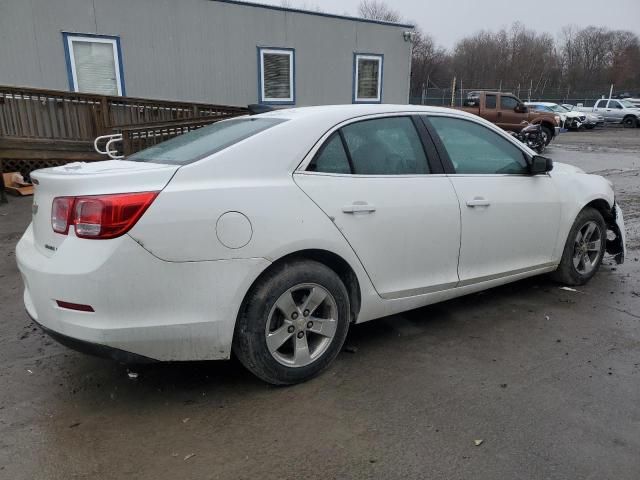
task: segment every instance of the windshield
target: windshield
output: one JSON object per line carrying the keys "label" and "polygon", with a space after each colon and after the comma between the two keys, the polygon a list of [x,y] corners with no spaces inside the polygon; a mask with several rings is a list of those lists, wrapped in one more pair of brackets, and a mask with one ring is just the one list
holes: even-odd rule
{"label": "windshield", "polygon": [[554,106],[550,106],[550,109],[555,112],[562,113],[566,113],[570,111],[570,110],[562,106],[558,105],[552,105]]}
{"label": "windshield", "polygon": [[236,119],[221,121],[176,137],[141,151],[127,158],[131,161],[161,163],[176,165],[185,165],[196,161],[227,148],[258,133],[285,121],[284,119],[243,117]]}
{"label": "windshield", "polygon": [[626,108],[637,108],[633,103],[627,100],[619,100],[620,103]]}

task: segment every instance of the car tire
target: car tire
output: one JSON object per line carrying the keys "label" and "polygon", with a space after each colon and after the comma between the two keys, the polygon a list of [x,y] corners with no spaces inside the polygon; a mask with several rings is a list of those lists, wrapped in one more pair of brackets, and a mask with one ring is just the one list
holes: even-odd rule
{"label": "car tire", "polygon": [[550,127],[546,126],[542,126],[543,135],[545,144],[547,146],[549,145],[553,138],[554,134],[553,130]]}
{"label": "car tire", "polygon": [[350,314],[349,296],[345,285],[334,271],[322,263],[311,260],[291,260],[278,265],[258,280],[248,293],[239,313],[233,341],[233,351],[243,365],[260,379],[274,385],[290,385],[308,380],[327,368],[341,350],[349,328]]}
{"label": "car tire", "polygon": [[595,209],[589,207],[582,210],[577,217],[569,233],[558,268],[552,275],[555,280],[560,283],[573,286],[584,285],[594,276],[601,264],[605,253],[607,232],[606,225],[601,213]]}
{"label": "car tire", "polygon": [[593,130],[595,127],[595,125],[587,125],[584,127],[588,130]]}
{"label": "car tire", "polygon": [[628,116],[624,118],[622,123],[625,128],[634,128],[638,126],[638,120],[632,116]]}

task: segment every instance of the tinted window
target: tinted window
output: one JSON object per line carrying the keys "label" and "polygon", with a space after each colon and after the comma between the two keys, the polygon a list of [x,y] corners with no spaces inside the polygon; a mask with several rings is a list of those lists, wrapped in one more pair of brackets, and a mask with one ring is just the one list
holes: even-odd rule
{"label": "tinted window", "polygon": [[497,105],[497,99],[496,95],[486,95],[485,100],[485,107],[488,109],[495,109]]}
{"label": "tinted window", "polygon": [[605,108],[607,105],[607,101],[609,101],[605,99],[603,100],[599,100],[596,105],[596,108]]}
{"label": "tinted window", "polygon": [[609,104],[608,108],[621,109],[623,108],[621,104],[617,101],[610,101]]}
{"label": "tinted window", "polygon": [[522,151],[498,134],[485,127],[470,121],[445,117],[430,117],[429,119],[443,143],[455,168],[455,172],[459,174],[520,174],[529,173]]}
{"label": "tinted window", "polygon": [[351,173],[350,165],[339,134],[336,131],[328,140],[319,151],[308,167],[308,171],[314,171],[328,173],[340,173],[347,174]]}
{"label": "tinted window", "polygon": [[342,129],[351,158],[355,174],[386,175],[419,174],[429,173],[426,156],[419,137],[412,120],[408,117],[388,117],[354,123],[346,126]]}
{"label": "tinted window", "polygon": [[520,103],[513,97],[505,96],[501,96],[501,107],[504,109],[515,109],[515,107]]}
{"label": "tinted window", "polygon": [[176,137],[139,152],[126,159],[133,161],[161,163],[179,165],[192,163],[217,152],[287,120],[268,118],[240,118],[215,123]]}

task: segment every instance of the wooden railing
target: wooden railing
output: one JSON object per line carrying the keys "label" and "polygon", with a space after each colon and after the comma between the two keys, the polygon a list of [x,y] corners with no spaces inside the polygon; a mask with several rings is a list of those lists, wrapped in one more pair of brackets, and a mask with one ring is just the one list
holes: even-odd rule
{"label": "wooden railing", "polygon": [[221,119],[247,114],[247,108],[211,104],[96,95],[52,90],[4,86],[0,86],[0,160],[4,160],[4,171],[20,170],[24,175],[36,168],[60,164],[69,161],[92,161],[106,158],[94,152],[93,141],[97,136],[123,132],[123,148],[130,153],[163,140]]}
{"label": "wooden railing", "polygon": [[96,137],[111,132],[114,127],[131,126],[153,122],[165,122],[210,116],[224,118],[240,115],[246,113],[246,108],[196,103],[144,99],[128,97],[106,96],[38,89],[0,86],[0,137],[12,137],[69,140],[92,140]]}

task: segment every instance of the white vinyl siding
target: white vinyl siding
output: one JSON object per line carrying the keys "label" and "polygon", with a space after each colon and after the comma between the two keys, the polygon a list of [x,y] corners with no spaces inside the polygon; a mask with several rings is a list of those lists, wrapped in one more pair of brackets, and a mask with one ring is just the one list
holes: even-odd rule
{"label": "white vinyl siding", "polygon": [[380,55],[372,55],[356,54],[355,58],[354,101],[357,103],[380,103],[382,100],[382,89],[383,57]]}
{"label": "white vinyl siding", "polygon": [[294,51],[283,49],[270,49],[262,48],[260,51],[260,103],[294,103]]}
{"label": "white vinyl siding", "polygon": [[119,55],[116,38],[106,38],[75,36],[68,35],[67,40],[71,73],[73,81],[73,90],[78,92],[108,95],[123,95]]}

